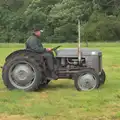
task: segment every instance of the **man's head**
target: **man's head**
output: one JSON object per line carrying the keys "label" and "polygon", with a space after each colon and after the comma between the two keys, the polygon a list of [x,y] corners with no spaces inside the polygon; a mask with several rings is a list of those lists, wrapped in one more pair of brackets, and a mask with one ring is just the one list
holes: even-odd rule
{"label": "man's head", "polygon": [[40,30],[36,30],[35,32],[34,30],[34,35],[38,37],[40,37],[41,33]]}
{"label": "man's head", "polygon": [[42,36],[41,35],[41,32],[43,32],[42,29],[41,31],[39,26],[35,26],[34,29],[34,30],[33,34],[38,37]]}

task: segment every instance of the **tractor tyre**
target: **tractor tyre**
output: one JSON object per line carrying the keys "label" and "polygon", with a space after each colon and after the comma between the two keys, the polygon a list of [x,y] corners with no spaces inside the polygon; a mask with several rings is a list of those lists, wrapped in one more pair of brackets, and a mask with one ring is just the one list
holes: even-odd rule
{"label": "tractor tyre", "polygon": [[2,75],[3,81],[6,87],[10,90],[18,89],[21,90],[30,91],[34,91],[38,90],[38,86],[41,84],[42,80],[42,70],[38,62],[32,57],[26,56],[18,57],[16,56],[15,58],[11,59],[5,63],[3,68]]}
{"label": "tractor tyre", "polygon": [[100,75],[99,74],[100,80],[100,84],[103,85],[104,84],[106,79],[106,75],[104,70],[103,69]]}
{"label": "tractor tyre", "polygon": [[99,88],[100,84],[99,86],[100,82],[100,80],[98,75],[95,70],[87,68],[85,68],[83,69],[75,75],[74,83],[75,87],[78,91],[88,91]]}

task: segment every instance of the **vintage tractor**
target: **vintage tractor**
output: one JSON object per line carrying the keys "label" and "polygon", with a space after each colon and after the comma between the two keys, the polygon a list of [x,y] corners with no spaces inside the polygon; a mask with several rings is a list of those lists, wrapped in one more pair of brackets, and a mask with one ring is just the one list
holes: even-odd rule
{"label": "vintage tractor", "polygon": [[[56,47],[51,50],[54,51],[55,54],[56,52],[56,56],[54,56],[54,63],[56,74],[57,74],[59,79],[72,79],[77,90],[80,91],[80,90],[85,91],[96,89],[100,87],[100,85],[104,84],[106,77],[105,73],[102,66],[102,52],[98,50],[85,48],[75,48],[69,48],[57,49],[61,46]],[[14,52],[7,56],[5,63],[2,69],[2,75],[3,81],[6,87],[10,90],[18,89],[28,91],[34,91],[38,90],[42,87],[46,86],[53,78],[51,78],[50,72],[47,68],[46,60],[43,55],[34,51],[23,49],[24,50],[19,50]],[[80,38],[79,40],[79,46],[80,44]],[[52,51],[51,54],[53,54]]]}
{"label": "vintage tractor", "polygon": [[[80,49],[81,53],[81,58],[79,63],[78,56],[78,49],[76,48],[68,48],[57,50],[60,46],[59,46],[55,48],[53,48],[53,51],[57,54],[54,58],[54,63],[56,71],[57,76],[58,74],[59,79],[73,79],[74,81],[75,86],[77,90],[91,90],[97,88],[102,84],[104,84],[105,80],[105,73],[102,67],[102,54],[99,50],[95,50],[86,48]],[[8,89],[20,89],[28,91],[32,91],[37,90],[44,86],[48,84],[52,79],[50,75],[50,72],[48,71],[46,61],[42,55],[33,51],[28,50],[26,49],[22,49],[24,50],[19,50],[12,53],[6,58],[5,63],[2,70],[2,76],[4,83]]]}

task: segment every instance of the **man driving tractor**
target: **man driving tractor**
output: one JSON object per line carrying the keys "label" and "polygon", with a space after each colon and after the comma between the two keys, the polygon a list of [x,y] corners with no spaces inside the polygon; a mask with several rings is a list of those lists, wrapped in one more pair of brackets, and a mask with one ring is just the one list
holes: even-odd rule
{"label": "man driving tractor", "polygon": [[29,37],[26,42],[26,49],[28,49],[38,52],[43,55],[47,62],[48,68],[50,70],[52,78],[55,79],[57,79],[58,78],[56,74],[55,73],[54,64],[54,60],[53,55],[49,52],[52,52],[50,48],[44,48],[39,38],[40,38],[41,34],[41,32],[39,28],[35,28],[33,33],[32,36]]}

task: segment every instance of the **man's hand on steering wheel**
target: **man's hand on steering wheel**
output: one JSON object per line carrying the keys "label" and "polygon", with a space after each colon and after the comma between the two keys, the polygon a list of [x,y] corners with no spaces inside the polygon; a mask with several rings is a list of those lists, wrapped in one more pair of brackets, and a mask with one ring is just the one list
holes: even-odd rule
{"label": "man's hand on steering wheel", "polygon": [[51,52],[51,51],[55,51],[60,47],[62,46],[58,46],[54,48],[46,48],[46,51]]}
{"label": "man's hand on steering wheel", "polygon": [[48,52],[53,50],[50,48],[46,48],[46,52],[47,50]]}

